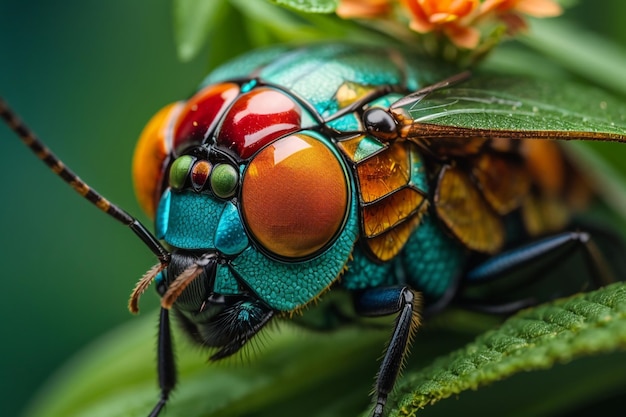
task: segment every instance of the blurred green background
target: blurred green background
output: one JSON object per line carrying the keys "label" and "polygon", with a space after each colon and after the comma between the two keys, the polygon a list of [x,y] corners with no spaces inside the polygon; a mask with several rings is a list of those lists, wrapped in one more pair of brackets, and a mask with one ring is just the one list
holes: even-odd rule
{"label": "blurred green background", "polygon": [[[207,71],[207,52],[188,63],[180,63],[175,52],[172,30],[171,2],[164,0],[110,0],[106,2],[91,0],[68,0],[60,2],[0,0],[0,93],[59,156],[97,190],[147,223],[134,199],[130,175],[130,164],[136,139],[149,117],[164,104],[188,96]],[[154,258],[131,233],[83,201],[33,157],[5,126],[0,126],[0,174],[4,188],[0,213],[0,268],[3,280],[0,312],[3,341],[0,345],[0,416],[15,416],[28,405],[29,400],[59,366],[97,336],[120,323],[132,319],[126,308],[128,296],[137,279],[154,263]],[[585,0],[567,11],[566,16],[626,47],[626,2]],[[153,311],[158,299],[151,290],[142,301],[142,311]],[[626,155],[626,147],[614,147],[610,150],[617,162]],[[228,42],[230,34],[225,33],[217,42]]]}
{"label": "blurred green background", "polygon": [[[134,197],[130,173],[131,158],[136,140],[145,123],[162,105],[189,95],[206,72],[205,59],[181,65],[177,58],[172,34],[170,2],[149,0],[133,1],[4,1],[0,2],[0,93],[67,164],[92,186],[131,213],[142,216]],[[124,321],[133,320],[126,307],[128,297],[136,281],[155,260],[131,232],[89,205],[49,172],[4,126],[1,126],[0,177],[5,185],[0,214],[0,262],[4,284],[0,312],[3,342],[0,346],[0,416],[14,416],[28,404],[29,399],[60,365],[98,335]],[[157,298],[151,290],[142,303],[143,312],[155,311]]]}

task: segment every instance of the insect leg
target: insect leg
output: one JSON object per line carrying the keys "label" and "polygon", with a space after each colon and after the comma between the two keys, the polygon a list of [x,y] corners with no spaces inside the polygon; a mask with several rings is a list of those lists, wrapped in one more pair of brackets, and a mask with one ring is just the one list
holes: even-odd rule
{"label": "insect leg", "polygon": [[382,316],[398,313],[395,323],[394,330],[381,363],[376,380],[376,403],[372,417],[381,417],[388,395],[392,390],[398,375],[403,365],[407,351],[414,333],[420,324],[421,296],[413,291],[408,287],[384,287],[370,289],[357,293],[354,298],[355,309],[358,314],[371,317]]}
{"label": "insect leg", "polygon": [[466,279],[472,282],[482,282],[495,279],[512,270],[543,257],[560,250],[564,250],[563,255],[567,256],[575,249],[582,248],[586,256],[592,279],[599,285],[615,281],[604,259],[588,233],[584,232],[562,232],[501,253],[489,259],[468,272]]}
{"label": "insect leg", "polygon": [[148,417],[157,417],[167,402],[169,395],[176,383],[176,373],[169,316],[169,309],[161,308],[159,327],[158,343],[157,348],[157,367],[159,382],[159,386],[161,391],[160,398],[158,402]]}
{"label": "insect leg", "polygon": [[[541,273],[528,274],[528,278],[523,281],[520,286],[524,286],[535,280],[544,280],[549,275],[541,272],[554,268],[561,260],[570,256],[576,251],[582,249],[589,275],[594,286],[599,287],[615,281],[613,274],[601,251],[600,251],[587,232],[561,232],[523,245],[494,256],[471,269],[464,277],[464,281],[469,284],[478,284],[496,281],[506,277],[515,271],[540,267]],[[528,298],[501,305],[492,305],[465,303],[467,307],[487,312],[505,314],[514,312],[522,308],[537,304],[539,300],[532,298]]]}

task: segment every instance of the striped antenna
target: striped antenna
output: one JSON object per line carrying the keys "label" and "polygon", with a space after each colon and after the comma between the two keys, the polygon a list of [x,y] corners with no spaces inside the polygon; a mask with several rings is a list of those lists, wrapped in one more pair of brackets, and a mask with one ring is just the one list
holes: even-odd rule
{"label": "striped antenna", "polygon": [[43,144],[36,136],[18,117],[2,98],[0,98],[0,116],[7,124],[32,151],[41,160],[58,176],[75,190],[79,194],[107,214],[131,229],[157,257],[164,268],[170,262],[170,254],[142,223],[105,198],[83,181],[74,173]]}

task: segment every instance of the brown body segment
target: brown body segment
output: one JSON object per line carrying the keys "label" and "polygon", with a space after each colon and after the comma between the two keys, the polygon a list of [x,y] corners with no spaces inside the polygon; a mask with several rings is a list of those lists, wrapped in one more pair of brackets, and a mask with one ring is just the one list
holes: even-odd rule
{"label": "brown body segment", "polygon": [[[427,194],[413,183],[411,177],[412,171],[421,160],[412,142],[400,141],[388,144],[371,145],[377,140],[365,135],[358,138],[352,138],[343,142],[339,142],[339,146],[353,162],[355,166],[360,199],[362,233],[364,241],[372,256],[381,261],[390,260],[399,253],[419,223],[428,206]],[[373,153],[363,157],[360,149],[367,149]]]}
{"label": "brown body segment", "polygon": [[[419,224],[430,203],[434,213],[452,235],[470,250],[491,254],[498,253],[510,238],[506,233],[504,216],[519,210],[524,229],[531,236],[557,230],[565,226],[575,208],[589,196],[589,189],[567,161],[559,145],[548,138],[548,134],[539,132],[535,141],[526,131],[523,140],[506,134],[498,138],[496,132],[449,128],[445,130],[434,126],[415,123],[403,109],[397,108],[398,102],[389,111],[396,121],[398,130],[391,140],[376,133],[358,135],[338,141],[338,146],[354,164],[360,194],[362,231],[365,244],[372,256],[380,261],[387,261],[398,254]],[[431,191],[430,195],[411,184],[412,154],[425,166]],[[345,100],[338,100],[342,106],[349,106],[355,100],[367,94],[369,88],[350,85]],[[577,194],[576,204],[569,204],[574,198]]]}
{"label": "brown body segment", "polygon": [[[444,138],[440,144],[437,138],[421,144],[432,154],[430,159],[432,175],[437,177],[434,197],[435,213],[452,234],[471,250],[493,254],[501,250],[507,239],[504,224],[504,216],[519,209],[524,228],[529,235],[538,235],[563,228],[573,214],[591,195],[590,189],[567,160],[559,145],[553,141],[535,140],[516,141],[505,138],[484,139]],[[445,149],[449,140],[455,141],[458,145]],[[468,152],[464,153],[460,151],[464,142]],[[577,204],[570,204],[576,194]],[[414,142],[421,143],[416,137]]]}

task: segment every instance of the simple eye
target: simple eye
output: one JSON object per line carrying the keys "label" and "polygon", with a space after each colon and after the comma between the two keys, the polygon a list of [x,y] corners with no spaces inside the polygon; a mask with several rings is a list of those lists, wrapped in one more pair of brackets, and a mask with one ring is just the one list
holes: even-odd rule
{"label": "simple eye", "polygon": [[195,158],[189,155],[183,155],[175,160],[170,169],[169,179],[169,183],[172,188],[178,190],[182,188],[185,184],[188,175],[190,171]]}
{"label": "simple eye", "polygon": [[199,193],[208,188],[206,185],[208,180],[210,185],[210,190],[218,197],[226,199],[234,195],[238,185],[239,173],[236,167],[226,163],[218,163],[214,166],[206,160],[199,160],[195,157],[190,155],[183,155],[176,159],[173,163],[170,169],[169,182],[170,187],[175,190],[182,190],[183,188],[191,186],[193,190]]}
{"label": "simple eye", "polygon": [[236,169],[232,166],[228,164],[218,164],[213,168],[210,179],[211,188],[216,196],[223,198],[231,197],[235,191],[238,183],[239,175]]}
{"label": "simple eye", "polygon": [[253,237],[263,248],[279,257],[292,258],[303,258],[315,255],[318,251],[330,243],[339,233],[347,215],[349,196],[349,187],[346,172],[338,157],[322,141],[304,134],[294,134],[276,141],[261,150],[248,165],[243,178],[241,201],[242,212],[247,226]]}

